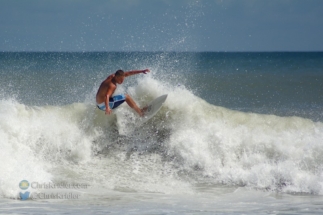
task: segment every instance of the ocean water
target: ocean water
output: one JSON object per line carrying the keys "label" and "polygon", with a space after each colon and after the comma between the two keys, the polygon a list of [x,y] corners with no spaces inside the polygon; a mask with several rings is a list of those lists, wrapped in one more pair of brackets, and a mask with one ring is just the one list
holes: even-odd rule
{"label": "ocean water", "polygon": [[[48,213],[65,214],[266,214],[323,214],[323,53],[229,53],[151,52],[71,53],[1,52],[0,57],[0,214],[44,214]],[[95,94],[101,82],[110,74],[119,69],[130,70],[150,68],[151,74],[131,76],[117,89],[117,93],[128,93],[142,107],[158,95],[168,94],[167,100],[157,115],[142,126],[136,126],[137,115],[125,103],[109,117],[95,107]]]}

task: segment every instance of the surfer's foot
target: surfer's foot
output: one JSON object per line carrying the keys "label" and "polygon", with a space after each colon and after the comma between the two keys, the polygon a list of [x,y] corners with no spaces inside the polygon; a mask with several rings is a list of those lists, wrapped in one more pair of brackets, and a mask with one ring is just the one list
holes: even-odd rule
{"label": "surfer's foot", "polygon": [[146,106],[140,110],[143,112],[141,113],[146,114],[144,113],[148,110],[148,106]]}
{"label": "surfer's foot", "polygon": [[138,113],[140,117],[143,117],[144,115],[143,111],[141,110],[143,109],[138,108],[134,108],[137,113]]}
{"label": "surfer's foot", "polygon": [[143,117],[148,109],[148,106],[145,106],[145,107],[141,109],[141,114],[143,114],[139,116]]}

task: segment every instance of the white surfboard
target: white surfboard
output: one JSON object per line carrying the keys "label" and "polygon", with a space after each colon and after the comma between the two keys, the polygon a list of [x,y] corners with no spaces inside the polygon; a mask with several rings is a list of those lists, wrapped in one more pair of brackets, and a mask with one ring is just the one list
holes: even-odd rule
{"label": "white surfboard", "polygon": [[147,109],[144,113],[144,115],[141,119],[140,122],[140,124],[144,123],[154,116],[160,109],[165,101],[166,101],[167,95],[168,94],[166,94],[157,98],[152,101],[147,105]]}

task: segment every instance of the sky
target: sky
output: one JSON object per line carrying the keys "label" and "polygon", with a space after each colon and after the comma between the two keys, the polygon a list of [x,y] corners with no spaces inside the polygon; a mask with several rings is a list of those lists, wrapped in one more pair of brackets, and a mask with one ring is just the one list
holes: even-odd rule
{"label": "sky", "polygon": [[71,52],[98,51],[213,51],[219,52],[274,51],[323,51],[323,0],[0,0],[0,51],[67,51]]}

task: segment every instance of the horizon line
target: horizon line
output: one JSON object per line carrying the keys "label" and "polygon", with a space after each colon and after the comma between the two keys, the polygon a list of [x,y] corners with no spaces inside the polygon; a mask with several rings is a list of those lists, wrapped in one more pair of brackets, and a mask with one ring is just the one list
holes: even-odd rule
{"label": "horizon line", "polygon": [[308,51],[281,51],[283,50],[277,51],[1,51],[0,49],[0,53],[136,53],[185,53],[316,53],[323,52],[323,50],[319,51],[318,50]]}

